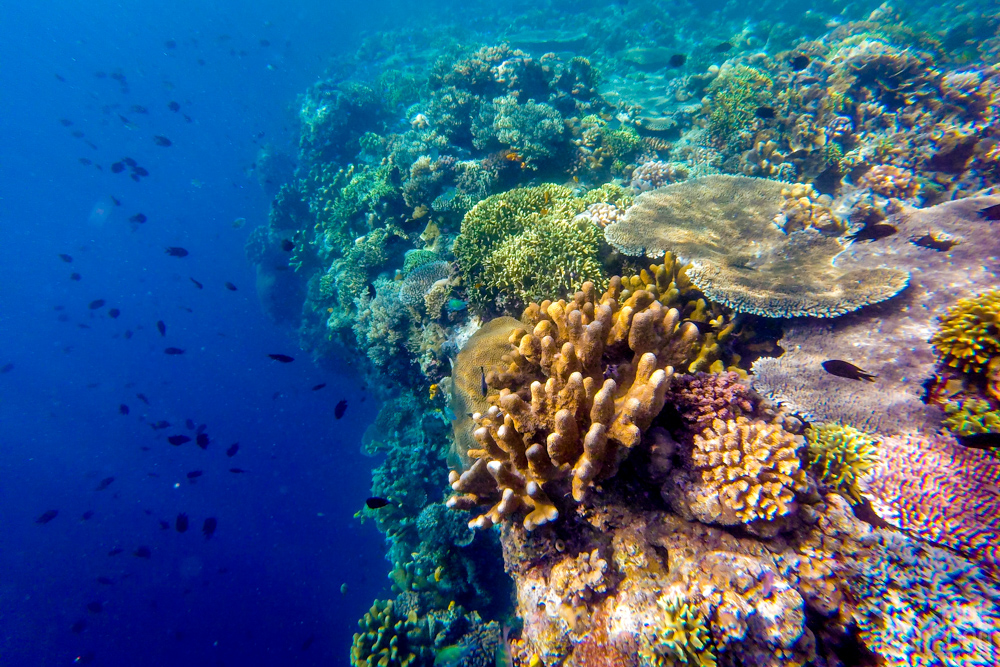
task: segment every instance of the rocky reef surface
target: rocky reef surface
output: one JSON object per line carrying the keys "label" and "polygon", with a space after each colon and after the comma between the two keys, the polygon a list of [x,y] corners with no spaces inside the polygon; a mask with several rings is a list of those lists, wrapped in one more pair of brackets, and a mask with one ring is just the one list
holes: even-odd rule
{"label": "rocky reef surface", "polygon": [[496,5],[472,8],[464,25],[445,25],[432,12],[399,31],[369,34],[301,97],[297,166],[274,195],[268,224],[255,230],[247,246],[265,311],[292,329],[317,363],[350,363],[384,404],[361,444],[374,458],[371,493],[388,503],[357,513],[385,534],[393,599],[373,601],[349,653],[355,667],[518,665],[522,666],[993,665],[1000,663],[1000,244],[1000,14],[994,4],[815,2],[807,12],[778,1],[748,6],[646,2],[573,10],[547,2],[512,15]]}

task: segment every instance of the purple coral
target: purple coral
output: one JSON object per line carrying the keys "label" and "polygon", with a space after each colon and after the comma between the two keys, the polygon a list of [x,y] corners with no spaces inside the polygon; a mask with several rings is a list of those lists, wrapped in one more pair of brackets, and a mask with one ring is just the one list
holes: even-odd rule
{"label": "purple coral", "polygon": [[755,393],[742,380],[736,372],[714,373],[701,373],[675,376],[667,395],[667,403],[673,404],[680,414],[686,425],[698,433],[712,425],[713,420],[718,419],[723,421],[734,420],[740,416],[750,416],[754,414],[756,407]]}

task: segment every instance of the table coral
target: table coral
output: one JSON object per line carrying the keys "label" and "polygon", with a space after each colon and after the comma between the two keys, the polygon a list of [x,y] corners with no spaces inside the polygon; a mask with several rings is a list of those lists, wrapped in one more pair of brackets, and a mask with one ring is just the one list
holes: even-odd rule
{"label": "table coral", "polygon": [[495,393],[488,397],[492,406],[484,413],[475,413],[477,449],[468,453],[478,460],[465,473],[452,472],[450,477],[455,494],[449,501],[452,506],[467,508],[494,502],[491,508],[473,522],[480,528],[495,524],[527,510],[524,524],[531,529],[558,517],[558,510],[541,486],[570,479],[573,499],[579,504],[597,479],[611,476],[664,405],[666,388],[674,366],[684,367],[697,357],[703,338],[694,324],[682,322],[678,310],[665,308],[649,291],[638,290],[622,301],[622,279],[614,277],[607,292],[599,298],[593,283],[586,283],[572,300],[529,305],[522,318],[525,328],[511,332],[509,353],[511,361],[491,370],[485,379]]}
{"label": "table coral", "polygon": [[810,229],[785,235],[773,222],[781,211],[785,183],[763,179],[719,175],[692,179],[639,195],[621,220],[606,227],[604,233],[608,242],[624,254],[658,256],[667,250],[694,266],[687,272],[693,282],[709,297],[736,310],[774,317],[809,316],[833,317],[892,297],[907,285],[907,272],[896,269],[872,268],[845,270],[833,267],[831,260],[844,250],[840,242]]}
{"label": "table coral", "polygon": [[931,542],[942,544],[972,557],[997,573],[1000,563],[1000,466],[995,458],[985,451],[961,446],[949,437],[941,435],[929,436],[901,435],[884,438],[880,449],[878,465],[860,482],[861,492],[879,516],[890,524]]}
{"label": "table coral", "polygon": [[843,494],[858,504],[862,500],[858,485],[860,479],[876,465],[878,458],[877,440],[871,436],[850,426],[833,423],[812,423],[806,431],[809,465],[821,486]]}
{"label": "table coral", "polygon": [[1000,290],[993,289],[972,297],[959,299],[941,318],[940,327],[930,340],[936,351],[948,365],[968,373],[982,373],[994,357],[1000,356]]}

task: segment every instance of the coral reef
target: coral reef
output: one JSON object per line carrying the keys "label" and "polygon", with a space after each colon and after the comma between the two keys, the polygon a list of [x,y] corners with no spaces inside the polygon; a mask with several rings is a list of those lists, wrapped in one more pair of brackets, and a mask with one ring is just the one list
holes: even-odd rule
{"label": "coral reef", "polygon": [[860,480],[877,464],[878,458],[877,440],[871,436],[850,426],[833,423],[812,423],[806,431],[809,465],[820,486],[845,495],[857,504],[862,500],[859,485]]}
{"label": "coral reef", "polygon": [[529,100],[521,104],[514,95],[495,98],[483,107],[471,125],[476,148],[486,149],[495,144],[508,147],[523,168],[536,169],[539,161],[552,157],[558,149],[564,133],[563,119],[557,110],[550,105]]}
{"label": "coral reef", "polygon": [[676,409],[687,426],[696,433],[700,433],[718,419],[724,422],[743,417],[753,416],[756,410],[756,398],[748,383],[743,381],[738,373],[732,371],[723,373],[698,373],[690,375],[678,375],[674,377],[667,395],[667,402]]}
{"label": "coral reef", "polygon": [[639,195],[621,220],[605,228],[605,239],[624,254],[658,256],[667,250],[674,253],[683,261],[693,263],[687,275],[708,297],[739,311],[775,317],[802,316],[832,317],[891,298],[906,286],[908,273],[897,269],[878,268],[838,269],[830,261],[844,249],[840,243],[811,229],[785,235],[772,222],[781,212],[783,183],[769,180],[720,175],[692,179]]}
{"label": "coral reef", "polygon": [[1000,290],[992,289],[972,297],[960,299],[941,318],[940,327],[930,340],[935,350],[948,365],[967,373],[982,373],[996,356],[1000,356]]}
{"label": "coral reef", "polygon": [[944,405],[945,416],[942,424],[956,436],[967,436],[983,434],[1000,434],[1000,410],[994,408],[988,401],[980,399],[972,399],[965,401],[952,402]]}

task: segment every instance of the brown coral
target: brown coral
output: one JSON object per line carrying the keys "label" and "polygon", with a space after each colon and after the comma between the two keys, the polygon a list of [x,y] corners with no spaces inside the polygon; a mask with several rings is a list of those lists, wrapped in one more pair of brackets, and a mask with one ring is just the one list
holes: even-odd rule
{"label": "brown coral", "polygon": [[842,244],[811,229],[785,235],[773,222],[781,212],[785,182],[754,178],[717,175],[693,179],[639,195],[622,219],[605,227],[605,239],[624,254],[658,256],[668,250],[693,266],[686,271],[692,282],[710,298],[737,310],[773,317],[811,316],[833,317],[891,298],[907,285],[907,272],[890,268],[837,269],[831,260],[844,250]]}
{"label": "brown coral", "polygon": [[702,373],[675,376],[668,393],[667,402],[675,407],[688,427],[699,433],[710,427],[716,418],[723,421],[733,420],[741,416],[752,416],[756,408],[756,398],[750,387],[742,381],[738,373],[731,371],[723,373]]}
{"label": "brown coral", "polygon": [[914,197],[918,194],[920,187],[913,173],[907,170],[890,165],[876,165],[862,176],[861,180],[862,184],[869,188],[875,193],[885,197],[906,199]]}
{"label": "brown coral", "polygon": [[541,486],[569,482],[574,500],[580,503],[596,480],[612,476],[664,405],[666,391],[674,366],[686,367],[699,356],[704,339],[695,324],[683,321],[677,308],[667,308],[649,291],[640,288],[626,295],[620,278],[614,277],[607,292],[599,298],[592,283],[586,283],[573,300],[530,304],[521,318],[527,329],[515,329],[510,336],[509,359],[485,375],[491,389],[499,389],[499,395],[489,395],[490,409],[475,413],[477,448],[468,452],[477,461],[463,474],[453,471],[449,477],[455,492],[448,505],[467,509],[488,502],[494,505],[470,524],[484,528],[527,510],[524,525],[530,529],[558,517],[558,511]]}

